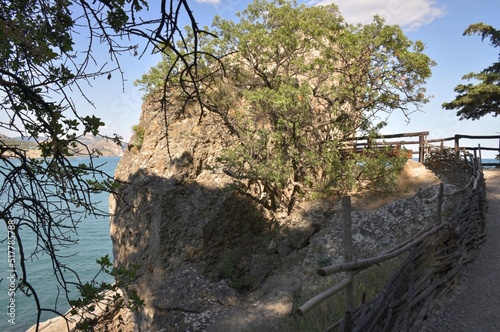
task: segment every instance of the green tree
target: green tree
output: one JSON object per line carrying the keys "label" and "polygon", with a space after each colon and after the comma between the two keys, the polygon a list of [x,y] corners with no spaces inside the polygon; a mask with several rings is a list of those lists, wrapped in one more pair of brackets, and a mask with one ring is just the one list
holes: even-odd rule
{"label": "green tree", "polygon": [[[197,43],[182,46],[175,41],[182,40],[184,32],[177,25],[184,15],[190,23],[194,38],[201,33],[186,0],[150,2],[150,9],[146,0],[100,0],[96,1],[42,0],[24,0],[20,1],[0,1],[0,108],[2,112],[0,127],[5,134],[35,140],[41,151],[43,159],[32,159],[18,146],[0,140],[0,196],[0,218],[4,221],[7,232],[1,235],[19,249],[19,259],[11,262],[16,268],[16,291],[30,297],[36,304],[39,324],[42,311],[62,314],[39,296],[32,284],[33,276],[25,262],[43,253],[51,258],[55,278],[60,286],[62,298],[71,301],[69,290],[74,287],[88,291],[88,287],[62,259],[64,255],[61,249],[75,242],[78,223],[92,215],[107,215],[107,211],[98,211],[90,196],[92,192],[106,191],[112,192],[116,186],[111,175],[105,174],[92,156],[92,151],[87,151],[91,161],[79,165],[69,159],[85,134],[99,135],[99,130],[103,123],[97,116],[82,116],[70,96],[72,91],[84,93],[86,84],[92,79],[102,76],[109,79],[112,74],[124,75],[119,60],[121,54],[138,55],[148,49],[158,52],[168,51],[178,63],[187,68],[185,72],[187,79],[196,67]],[[31,251],[24,250],[26,238],[34,238],[35,248]],[[182,56],[177,45],[192,56],[188,59]],[[108,51],[103,58],[95,48],[104,48]],[[143,42],[143,50],[136,43]],[[7,158],[11,156],[17,157],[17,161]]]}
{"label": "green tree", "polygon": [[[457,94],[454,100],[450,102],[443,103],[443,108],[450,110],[458,110],[457,115],[461,120],[466,119],[476,120],[486,115],[490,114],[495,117],[500,114],[500,62],[496,61],[490,66],[478,73],[470,73],[461,78],[469,81],[473,79],[474,83],[464,84],[457,85],[454,90]],[[469,35],[480,34],[483,40],[489,37],[492,47],[500,47],[500,31],[489,25],[482,23],[478,23],[469,26],[465,31],[463,35]],[[499,53],[499,61],[500,59],[500,51]]]}
{"label": "green tree", "polygon": [[[199,42],[201,50],[221,60],[223,67],[214,67],[209,56],[199,63],[197,70],[198,79],[204,82],[199,88],[203,110],[219,115],[236,140],[221,157],[219,166],[234,179],[241,190],[272,211],[291,211],[297,199],[313,193],[326,194],[344,194],[366,186],[384,188],[402,164],[401,159],[388,157],[389,152],[373,147],[362,154],[355,153],[346,142],[359,134],[373,135],[385,124],[381,116],[386,117],[395,110],[401,110],[407,115],[427,101],[423,85],[431,73],[432,60],[422,53],[424,48],[421,42],[411,42],[397,26],[388,26],[377,16],[370,25],[349,25],[342,18],[336,6],[310,7],[287,1],[269,1],[256,0],[238,15],[240,21],[236,22],[216,18],[213,24],[214,32],[219,38]],[[162,68],[172,68],[171,60],[166,58],[139,81],[150,94],[160,87],[157,78],[161,76]]]}

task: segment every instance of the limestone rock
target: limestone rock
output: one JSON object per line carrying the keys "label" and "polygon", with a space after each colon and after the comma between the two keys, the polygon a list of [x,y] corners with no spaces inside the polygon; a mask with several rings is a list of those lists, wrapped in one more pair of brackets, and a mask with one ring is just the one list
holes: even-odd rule
{"label": "limestone rock", "polygon": [[[222,172],[213,167],[218,156],[231,139],[222,126],[209,116],[199,123],[198,118],[173,112],[164,115],[157,102],[151,101],[144,104],[139,126],[143,129],[143,137],[132,137],[130,148],[123,156],[116,170],[115,178],[123,183],[116,194],[110,200],[111,218],[111,234],[116,265],[125,266],[139,265],[139,278],[133,285],[146,304],[135,316],[136,329],[143,331],[229,331],[244,328],[273,331],[279,320],[288,315],[294,307],[298,293],[311,293],[323,287],[327,281],[315,273],[319,267],[343,262],[341,216],[339,204],[331,199],[299,204],[292,215],[272,220],[248,198],[233,191],[229,186],[231,179]],[[435,205],[426,205],[425,201],[436,193],[439,180],[419,164],[409,162],[401,178],[399,192],[386,196],[369,196],[354,200],[353,223],[354,248],[356,257],[365,258],[390,248],[434,222],[436,211]],[[446,200],[444,209],[453,209],[455,202]]]}
{"label": "limestone rock", "polygon": [[[187,314],[207,315],[214,310],[214,306],[231,305],[237,303],[228,286],[221,287],[220,280],[226,280],[231,287],[241,290],[252,287],[256,280],[261,280],[269,270],[253,268],[253,254],[265,255],[268,251],[261,243],[269,242],[268,226],[262,213],[250,200],[226,188],[231,181],[225,174],[204,167],[213,163],[228,139],[223,128],[210,124],[210,118],[198,125],[198,119],[193,117],[171,117],[167,136],[165,118],[157,104],[145,103],[139,126],[145,129],[141,144],[127,151],[117,167],[115,178],[123,182],[117,195],[110,199],[111,219],[111,232],[115,263],[121,266],[140,265],[137,289],[140,297],[145,300],[145,308],[135,317],[138,328],[156,330],[162,328],[175,329],[185,323],[180,322],[189,319],[192,329],[200,319],[189,318]],[[174,298],[190,300],[185,303],[171,303]],[[202,284],[189,284],[195,276]],[[214,290],[204,294],[203,289]],[[270,258],[269,267],[275,259]],[[176,277],[185,274],[185,279]],[[132,142],[138,139],[133,137]]]}

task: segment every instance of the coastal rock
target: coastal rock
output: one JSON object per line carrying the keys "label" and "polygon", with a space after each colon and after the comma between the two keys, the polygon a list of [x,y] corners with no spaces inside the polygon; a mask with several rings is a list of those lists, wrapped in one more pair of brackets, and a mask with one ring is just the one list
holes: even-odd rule
{"label": "coastal rock", "polygon": [[[297,294],[311,294],[334,282],[336,278],[322,278],[315,273],[318,268],[343,261],[341,207],[337,201],[325,199],[298,204],[292,215],[272,220],[248,198],[231,189],[231,178],[214,167],[217,157],[232,139],[216,120],[207,115],[200,124],[199,118],[171,110],[166,115],[154,100],[144,103],[138,130],[117,168],[115,178],[123,183],[110,201],[112,241],[115,265],[128,267],[139,266],[138,279],[132,285],[144,302],[144,306],[134,316],[136,329],[143,331],[229,331],[244,328],[273,331],[297,304]],[[364,258],[390,248],[435,222],[436,206],[425,202],[437,193],[439,180],[419,163],[409,162],[400,178],[399,189],[393,193],[354,198],[352,218],[355,257]],[[445,200],[444,211],[452,210],[457,202]]]}
{"label": "coastal rock", "polygon": [[[105,292],[104,300],[94,307],[91,314],[89,310],[85,310],[84,316],[90,319],[98,318],[102,321],[95,326],[94,326],[92,331],[99,332],[134,332],[134,326],[131,311],[127,308],[118,309],[114,307],[112,298],[117,295],[122,296],[122,293],[119,289],[117,292],[111,291]],[[73,316],[70,309],[65,315],[65,317],[56,317],[40,323],[37,330],[36,324],[29,328],[26,332],[33,332],[37,331],[42,332],[52,332],[75,331],[77,322],[79,322],[82,316],[78,314]],[[113,317],[110,321],[109,317]]]}
{"label": "coastal rock", "polygon": [[[208,315],[216,304],[230,305],[237,302],[230,293],[234,291],[220,283],[226,276],[236,279],[251,260],[254,247],[256,252],[261,237],[266,237],[266,225],[260,211],[248,199],[225,188],[231,181],[224,173],[211,171],[204,167],[213,163],[227,139],[222,128],[209,125],[210,118],[200,125],[195,117],[171,115],[168,133],[165,124],[166,118],[156,103],[145,103],[139,126],[144,129],[140,137],[132,137],[130,148],[122,158],[115,173],[115,178],[123,183],[115,196],[110,199],[111,227],[115,264],[121,266],[139,265],[139,278],[136,289],[146,305],[135,317],[138,328],[156,330],[165,327],[175,329],[183,324],[181,320],[186,318],[193,327],[197,323],[185,313],[196,313]],[[173,298],[190,300],[185,303],[172,303]],[[185,275],[184,285],[177,279],[178,275]],[[205,285],[191,284],[194,278]],[[208,294],[204,290],[213,289]],[[191,267],[186,270],[186,263]]]}

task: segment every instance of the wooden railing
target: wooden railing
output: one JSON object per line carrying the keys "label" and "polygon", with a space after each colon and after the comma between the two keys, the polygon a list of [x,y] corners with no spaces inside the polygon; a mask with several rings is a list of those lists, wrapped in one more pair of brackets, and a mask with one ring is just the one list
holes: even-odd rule
{"label": "wooden railing", "polygon": [[[408,149],[412,155],[417,155],[419,162],[424,163],[426,155],[431,147],[437,145],[444,147],[446,142],[452,142],[454,148],[458,156],[460,151],[466,151],[470,152],[481,162],[482,162],[482,151],[494,151],[500,156],[500,135],[474,135],[476,136],[457,134],[452,137],[433,139],[428,139],[429,131],[419,132],[405,133],[386,135],[380,135],[375,137],[376,141],[373,143],[373,137],[366,136],[357,138],[349,143],[357,148],[361,149],[367,146],[375,144],[380,145],[388,145],[394,147],[399,147]],[[461,144],[461,140],[469,140],[471,139],[476,140],[497,141],[496,146],[483,146],[480,144],[476,147]],[[498,163],[481,163],[485,166],[498,166]],[[412,140],[405,140],[413,137],[419,138]],[[415,145],[415,149],[411,148]]]}
{"label": "wooden railing", "polygon": [[[417,148],[415,152],[411,149],[409,149],[411,155],[417,154],[419,162],[424,162],[425,153],[427,145],[427,137],[429,134],[429,132],[415,132],[411,133],[405,133],[385,135],[379,135],[375,137],[366,136],[358,137],[354,140],[349,143],[357,149],[362,149],[368,146],[371,146],[375,144],[381,146],[388,146],[400,148],[406,148],[407,145],[412,146],[417,144]],[[418,140],[403,140],[412,137],[418,137]],[[374,138],[377,141],[373,141]]]}
{"label": "wooden railing", "polygon": [[[344,263],[319,269],[317,273],[325,277],[336,273],[347,272],[347,276],[336,285],[314,297],[298,308],[297,313],[302,316],[324,300],[344,289],[346,290],[346,313],[344,318],[326,329],[326,331],[332,331],[338,328],[342,331],[416,331],[437,299],[449,291],[461,273],[463,266],[475,257],[477,248],[485,239],[484,225],[485,211],[485,185],[480,161],[468,154],[463,157],[471,159],[466,164],[469,171],[467,185],[458,190],[445,194],[441,183],[438,193],[432,198],[428,200],[428,204],[437,204],[437,214],[433,225],[393,248],[375,257],[363,259],[354,259],[352,254],[351,215],[350,198],[343,197]],[[353,278],[360,272],[374,265],[394,258],[408,252],[408,256],[388,281],[379,295],[368,304],[363,300],[355,309],[353,302]],[[465,197],[451,217],[444,220],[441,210],[444,196],[463,194]]]}

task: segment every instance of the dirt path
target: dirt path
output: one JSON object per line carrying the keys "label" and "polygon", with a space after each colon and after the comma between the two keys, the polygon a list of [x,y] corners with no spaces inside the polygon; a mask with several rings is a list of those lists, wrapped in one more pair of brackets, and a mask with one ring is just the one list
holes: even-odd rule
{"label": "dirt path", "polygon": [[435,314],[429,318],[428,322],[422,331],[445,332],[489,332],[500,331],[500,169],[484,170],[488,192],[487,197],[489,204],[486,227],[487,239],[480,249],[477,258],[465,267],[461,280],[461,284],[439,303]]}

